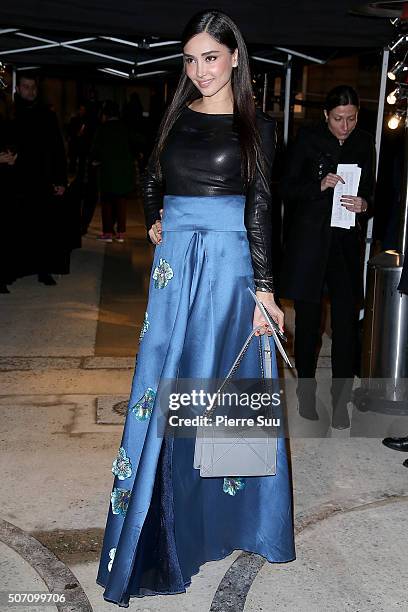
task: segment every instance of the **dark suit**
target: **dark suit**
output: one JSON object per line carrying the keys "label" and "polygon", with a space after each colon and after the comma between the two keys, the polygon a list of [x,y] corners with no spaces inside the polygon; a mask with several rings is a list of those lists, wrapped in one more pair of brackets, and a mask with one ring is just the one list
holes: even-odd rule
{"label": "dark suit", "polygon": [[15,115],[14,126],[18,156],[16,162],[16,181],[15,190],[20,202],[20,232],[22,237],[21,256],[19,275],[39,273],[67,273],[69,266],[69,256],[65,247],[65,219],[63,213],[63,196],[55,197],[53,193],[54,185],[65,186],[67,182],[64,144],[55,114],[37,101],[28,102],[15,95]]}
{"label": "dark suit", "polygon": [[[0,214],[3,231],[0,243],[0,285],[5,285],[13,282],[16,278],[18,266],[16,261],[18,249],[16,246],[16,229],[18,228],[19,218],[17,207],[17,199],[15,195],[16,171],[15,165],[9,165],[1,162],[0,167],[1,211]],[[15,138],[10,121],[0,118],[0,153],[4,153],[11,149],[14,153],[16,148]]]}
{"label": "dark suit", "polygon": [[314,378],[316,365],[316,352],[320,322],[323,288],[327,286],[331,302],[332,326],[332,362],[333,376],[346,378],[354,376],[357,315],[362,299],[361,253],[362,239],[360,224],[357,219],[355,228],[347,229],[330,227],[333,192],[330,188],[321,193],[321,180],[330,172],[336,173],[337,163],[354,163],[362,168],[358,195],[366,199],[370,207],[373,198],[375,149],[372,136],[356,128],[341,146],[326,124],[322,123],[317,126],[300,129],[291,152],[281,187],[283,197],[289,213],[288,233],[285,242],[280,287],[280,296],[295,300],[296,320],[295,354],[296,366],[300,377]]}

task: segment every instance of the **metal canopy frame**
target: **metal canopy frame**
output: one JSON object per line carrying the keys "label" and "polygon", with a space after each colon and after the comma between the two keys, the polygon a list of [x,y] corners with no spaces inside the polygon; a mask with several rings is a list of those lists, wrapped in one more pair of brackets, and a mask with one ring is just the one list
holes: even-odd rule
{"label": "metal canopy frame", "polygon": [[[87,54],[136,67],[141,65],[173,59],[182,55],[178,53],[146,60],[138,62],[129,58],[112,55],[86,48],[78,45],[99,40],[105,40],[111,42],[116,43],[125,47],[132,47],[147,50],[181,43],[177,40],[148,42],[144,38],[142,42],[137,42],[122,38],[109,36],[94,36],[84,37],[61,41],[27,33],[18,28],[5,28],[0,30],[0,35],[5,34],[13,34],[16,36],[29,39],[43,44],[34,45],[25,47],[18,47],[6,50],[0,51],[0,56],[6,56],[18,54],[26,52],[34,52],[52,48],[64,48],[73,50],[79,53]],[[289,49],[278,47],[273,47],[278,51],[305,59],[317,63],[325,63],[327,60],[322,60],[300,52]],[[282,66],[286,66],[288,62],[275,60],[251,54],[251,58],[257,61]]]}
{"label": "metal canopy frame", "polygon": [[[100,40],[105,40],[126,47],[138,48],[145,50],[175,45],[181,42],[176,40],[149,42],[144,39],[140,42],[112,36],[90,36],[61,41],[27,33],[18,28],[5,28],[0,30],[0,34],[12,34],[16,36],[38,42],[40,44],[0,51],[0,58],[26,52],[34,52],[52,48],[62,48],[104,59],[120,64],[121,63],[132,67],[131,71],[127,72],[107,66],[98,68],[99,71],[112,76],[124,78],[138,78],[155,75],[166,74],[168,70],[161,70],[139,73],[134,72],[137,67],[166,61],[181,57],[181,52],[139,61],[126,57],[108,54],[93,50],[79,45]],[[274,47],[274,49],[286,55],[286,62],[255,55],[249,56],[255,61],[285,68],[284,130],[284,140],[286,146],[288,139],[290,118],[291,82],[291,68],[293,56],[301,58],[314,63],[323,64],[327,61],[298,51],[282,47]],[[13,71],[13,86],[15,81],[15,67]],[[263,83],[265,89],[267,80]]]}
{"label": "metal canopy frame", "polygon": [[34,52],[52,48],[63,48],[86,54],[135,67],[150,63],[155,63],[181,57],[181,53],[168,55],[138,62],[132,59],[104,53],[83,47],[78,45],[82,43],[93,42],[99,40],[106,40],[127,47],[133,47],[147,50],[151,48],[170,46],[178,43],[180,41],[162,41],[149,43],[144,40],[140,43],[120,38],[107,36],[94,36],[77,38],[70,40],[59,41],[54,39],[46,38],[31,34],[26,33],[16,28],[0,29],[0,34],[13,34],[17,36],[29,39],[44,44],[40,44],[24,47],[18,47],[6,50],[0,51],[0,57],[8,56],[28,52]]}
{"label": "metal canopy frame", "polygon": [[110,68],[98,68],[97,70],[104,73],[123,78],[130,79],[138,78],[155,75],[168,73],[169,72],[165,70],[161,70],[139,73],[131,76],[129,73]]}

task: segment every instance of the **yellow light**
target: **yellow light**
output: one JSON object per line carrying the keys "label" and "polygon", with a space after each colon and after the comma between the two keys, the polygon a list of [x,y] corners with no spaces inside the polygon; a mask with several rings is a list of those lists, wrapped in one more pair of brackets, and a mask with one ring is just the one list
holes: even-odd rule
{"label": "yellow light", "polygon": [[395,64],[387,74],[388,78],[391,80],[395,81],[397,77],[400,73],[404,72],[407,68],[405,65],[405,58],[404,61],[398,60]]}
{"label": "yellow light", "polygon": [[398,127],[400,123],[401,117],[397,115],[393,115],[389,120],[388,123],[388,127],[393,130],[398,128]]}
{"label": "yellow light", "polygon": [[397,99],[397,97],[398,89],[397,89],[393,91],[387,96],[387,101],[390,105],[394,105],[396,103]]}

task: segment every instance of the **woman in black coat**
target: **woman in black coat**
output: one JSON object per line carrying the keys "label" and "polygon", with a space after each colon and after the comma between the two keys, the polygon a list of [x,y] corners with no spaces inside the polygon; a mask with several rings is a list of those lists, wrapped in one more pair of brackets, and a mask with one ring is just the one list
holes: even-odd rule
{"label": "woman in black coat", "polygon": [[[366,212],[372,203],[375,175],[375,148],[372,136],[357,128],[359,101],[357,93],[350,86],[339,86],[328,93],[324,107],[325,123],[299,130],[282,183],[282,195],[291,213],[281,275],[281,296],[294,300],[295,312],[295,360],[299,379],[309,379],[306,395],[299,393],[303,386],[298,386],[299,406],[302,415],[314,419],[318,418],[315,408],[315,378],[323,289],[327,286],[331,304],[332,344],[332,370],[333,426],[341,428],[349,425],[347,410],[347,395],[341,395],[345,389],[341,379],[353,380],[355,368],[358,314],[363,298],[361,266],[362,239],[359,217]],[[342,178],[335,173],[339,164],[357,164],[361,169],[361,177],[357,196],[343,196],[343,206],[357,214],[355,227],[345,229],[331,226],[332,201],[335,186]]]}

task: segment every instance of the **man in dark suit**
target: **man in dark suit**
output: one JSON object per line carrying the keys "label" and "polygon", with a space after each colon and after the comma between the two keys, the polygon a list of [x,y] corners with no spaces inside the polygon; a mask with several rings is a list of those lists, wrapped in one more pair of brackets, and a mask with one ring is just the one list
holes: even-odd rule
{"label": "man in dark suit", "polygon": [[65,273],[57,260],[61,258],[61,230],[56,221],[67,181],[65,151],[62,137],[55,114],[46,106],[41,104],[38,99],[38,86],[36,77],[31,73],[19,73],[17,83],[14,105],[14,126],[17,150],[15,191],[20,202],[20,226],[22,238],[21,257],[18,276],[37,274],[39,282],[49,285],[57,284],[50,273]]}

